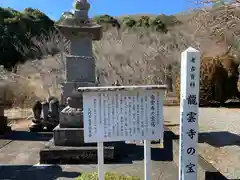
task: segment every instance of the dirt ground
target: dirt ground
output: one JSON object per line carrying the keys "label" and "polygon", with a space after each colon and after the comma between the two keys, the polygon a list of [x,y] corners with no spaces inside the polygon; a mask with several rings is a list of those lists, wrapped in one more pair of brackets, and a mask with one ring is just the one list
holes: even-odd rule
{"label": "dirt ground", "polygon": [[[29,125],[31,124],[31,111],[24,110],[24,118],[22,113],[15,113],[17,110],[7,112],[9,118],[9,122],[14,132],[6,134],[5,137],[0,137],[0,179],[22,180],[23,179],[28,180],[37,179],[54,180],[52,179],[60,180],[75,179],[82,172],[92,172],[97,171],[97,165],[39,165],[39,151],[44,147],[46,142],[52,138],[52,133],[47,133],[39,134],[28,132]],[[152,164],[151,162],[152,171],[152,179],[174,180],[178,179],[178,169],[176,165],[172,160],[172,156],[170,146],[166,149],[161,149],[159,144],[153,145]],[[117,164],[106,164],[105,167],[106,171],[111,172],[115,172],[120,174],[137,176],[144,180],[144,172],[143,149],[142,145],[136,146],[139,148],[133,148],[131,144],[128,144],[129,148],[124,148],[132,151],[121,161],[124,161]]]}
{"label": "dirt ground", "polygon": [[[199,149],[199,153],[209,162],[214,166],[222,173],[227,177],[231,179],[235,179],[240,178],[240,164],[239,166],[240,158],[240,109],[214,108],[200,108],[199,113],[199,129],[201,137],[201,141],[198,145]],[[31,123],[30,116],[31,118],[31,110],[26,110],[20,112],[22,113],[13,113],[15,110],[7,113],[9,118],[12,129],[19,131],[28,129],[28,128]],[[165,123],[175,134],[179,134],[179,107],[173,107],[164,107],[164,115]],[[12,115],[15,114],[15,116]]]}
{"label": "dirt ground", "polygon": [[[240,179],[240,116],[240,109],[216,108],[199,108],[199,117],[198,121],[199,125],[199,135],[198,152],[204,159],[210,163],[226,177],[229,179]],[[164,116],[167,127],[176,134],[179,135],[179,127],[180,111],[179,107],[164,107]]]}

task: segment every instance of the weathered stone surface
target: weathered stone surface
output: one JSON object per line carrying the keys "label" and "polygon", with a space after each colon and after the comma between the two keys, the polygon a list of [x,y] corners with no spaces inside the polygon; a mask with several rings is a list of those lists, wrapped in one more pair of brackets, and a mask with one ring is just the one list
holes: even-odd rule
{"label": "weathered stone surface", "polygon": [[83,114],[81,109],[73,108],[72,108],[68,106],[64,108],[60,113],[60,117],[59,124],[60,122],[60,127],[67,128],[78,128],[83,127]]}
{"label": "weathered stone surface", "polygon": [[80,97],[74,97],[74,98],[72,97],[68,97],[67,100],[67,105],[72,108],[81,109],[82,111],[83,107],[83,100],[82,96]]}
{"label": "weathered stone surface", "polygon": [[94,57],[73,56],[72,56],[67,56],[66,59],[66,78],[67,82],[92,82],[94,83],[96,78],[95,77],[95,61]]}
{"label": "weathered stone surface", "polygon": [[63,128],[58,125],[59,126],[55,127],[53,131],[54,135],[54,144],[57,146],[82,146],[84,143],[84,135],[83,128]]}
{"label": "weathered stone surface", "polygon": [[57,99],[53,99],[49,101],[49,115],[52,120],[58,122],[59,120],[59,103]]}
{"label": "weathered stone surface", "polygon": [[63,18],[58,22],[57,27],[62,34],[67,38],[72,39],[73,37],[76,39],[80,39],[81,36],[82,38],[82,34],[87,34],[85,33],[89,34],[92,40],[100,40],[102,36],[102,26],[99,25],[93,22],[89,19],[88,13],[90,8],[90,4],[85,0],[81,0],[79,1],[75,1],[74,6],[74,13],[68,12],[64,13]]}
{"label": "weathered stone surface", "polygon": [[95,83],[93,82],[68,82],[60,84],[62,85],[61,90],[62,90],[61,97],[61,103],[59,104],[63,105],[67,105],[66,104],[67,97],[77,97],[77,98],[81,96],[81,95],[82,94],[77,91],[78,87],[93,86],[95,86]]}
{"label": "weathered stone surface", "polygon": [[40,123],[41,119],[42,105],[40,101],[36,101],[32,109],[34,117],[33,122],[34,123]]}
{"label": "weathered stone surface", "polygon": [[86,20],[90,17],[88,17],[88,13],[90,8],[90,5],[87,0],[77,0],[79,1],[75,1],[74,6],[74,13],[75,17],[81,19]]}
{"label": "weathered stone surface", "polygon": [[81,33],[87,33],[92,36],[92,40],[100,40],[102,37],[103,33],[102,26],[101,26],[97,24],[89,23],[91,24],[81,24],[77,23],[77,19],[76,18],[73,18],[65,20],[67,23],[64,23],[60,25],[58,25],[56,26],[59,31],[67,38],[69,39],[72,38],[73,34],[76,38],[80,35],[81,37]]}
{"label": "weathered stone surface", "polygon": [[[79,87],[92,86],[96,86],[95,67],[95,61],[92,50],[92,40],[99,40],[102,36],[102,27],[92,22],[88,18],[88,11],[91,5],[85,0],[79,0],[74,7],[74,13],[66,13],[57,26],[58,30],[70,41],[70,50],[69,55],[66,56],[66,83],[62,83],[61,107],[65,107],[60,111],[59,124],[54,130],[53,136],[54,135],[53,142],[50,142],[51,145],[40,152],[40,159],[41,163],[60,163],[64,160],[67,164],[70,161],[89,162],[97,160],[97,145],[89,147],[88,144],[84,144],[82,101],[82,93],[77,90]],[[105,157],[113,158],[114,147],[104,150]],[[107,153],[109,149],[110,153]]]}
{"label": "weathered stone surface", "polygon": [[47,121],[48,119],[49,107],[49,103],[48,102],[44,102],[43,104],[42,102],[42,112],[41,116],[44,121]]}
{"label": "weathered stone surface", "polygon": [[55,126],[59,123],[59,113],[60,111],[59,102],[57,98],[53,96],[51,96],[47,99],[49,100],[46,102],[41,103],[40,101],[37,101],[34,105],[32,109],[34,117],[33,117],[31,126],[29,127],[30,129],[30,131],[37,132],[45,130],[46,127],[49,132],[49,130],[52,131]]}
{"label": "weathered stone surface", "polygon": [[93,82],[66,82],[61,84],[62,86],[61,85],[62,94],[67,97],[79,97],[80,95],[80,93],[76,90],[80,87],[84,87],[88,86],[92,87],[90,86],[95,86],[95,83]]}
{"label": "weathered stone surface", "polygon": [[[85,36],[80,39],[76,39],[74,36],[70,41],[70,54],[76,56],[80,56],[91,57],[93,56],[92,47],[92,41],[91,36],[90,38],[88,34],[85,35]],[[77,66],[80,68],[81,68],[81,66]],[[79,62],[79,64],[81,63],[83,62]],[[80,65],[84,65],[82,67],[85,65],[83,64]]]}

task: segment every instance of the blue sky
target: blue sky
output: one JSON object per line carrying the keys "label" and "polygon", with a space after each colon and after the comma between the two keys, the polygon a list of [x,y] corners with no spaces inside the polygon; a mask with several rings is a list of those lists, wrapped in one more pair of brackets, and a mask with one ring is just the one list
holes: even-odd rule
{"label": "blue sky", "polygon": [[[162,14],[160,13],[167,14],[173,14],[184,11],[193,5],[187,0],[129,0],[88,0],[91,4],[90,17],[101,14],[108,14],[114,16],[124,15],[137,14]],[[10,7],[18,10],[22,10],[27,7],[36,8],[47,14],[51,18],[57,20],[64,11],[68,11],[72,9],[73,0],[0,0],[0,6],[5,7]]]}

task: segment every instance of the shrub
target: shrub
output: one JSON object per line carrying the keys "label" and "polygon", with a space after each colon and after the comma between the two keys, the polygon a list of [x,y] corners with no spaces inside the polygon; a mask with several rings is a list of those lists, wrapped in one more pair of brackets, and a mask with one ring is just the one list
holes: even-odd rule
{"label": "shrub", "polygon": [[31,107],[32,104],[33,106],[34,101],[39,99],[36,95],[35,93],[37,93],[34,86],[32,86],[31,82],[26,79],[15,75],[10,73],[11,72],[7,72],[7,74],[5,74],[6,79],[2,80],[2,82],[0,88],[0,96],[1,100],[5,106],[5,108],[18,107],[26,108],[27,107]]}
{"label": "shrub", "polygon": [[128,17],[124,17],[122,21],[125,26],[129,28],[132,28],[136,26],[137,22],[135,19],[129,16]]}
{"label": "shrub", "polygon": [[[224,56],[210,57],[205,57],[201,58],[200,75],[200,90],[199,105],[202,106],[207,106],[213,103],[218,103],[222,104],[227,100],[234,97],[239,97],[239,94],[237,88],[238,77],[237,66],[234,62],[234,60],[233,56],[227,55],[222,55]],[[179,101],[180,99],[180,78],[179,73],[176,78],[176,92],[178,99]]]}
{"label": "shrub", "polygon": [[179,24],[181,24],[181,20],[180,22],[176,17],[177,16],[170,15],[170,16],[162,14],[154,18],[154,21],[160,21],[168,27],[173,26]]}
{"label": "shrub", "polygon": [[107,30],[112,27],[117,27],[119,30],[120,26],[120,22],[115,18],[109,15],[105,14],[105,15],[96,16],[93,18],[93,22],[94,21],[99,24],[103,26],[105,31],[106,30]]}
{"label": "shrub", "polygon": [[22,12],[20,12],[10,8],[0,8],[0,64],[9,70],[13,67],[19,62],[23,62],[29,58],[31,58],[25,54],[22,54],[19,46],[24,46],[28,48],[28,49],[32,49],[31,38],[38,36],[42,34],[48,35],[51,30],[55,28],[53,27],[54,23],[48,16],[36,9],[27,8]]}
{"label": "shrub", "polygon": [[239,94],[238,87],[237,88],[239,74],[238,69],[238,64],[234,63],[236,62],[234,57],[230,55],[224,55],[226,56],[219,57],[224,69],[226,73],[226,79],[224,80],[223,89],[223,99],[228,100],[226,99],[237,98],[235,97],[240,98]]}

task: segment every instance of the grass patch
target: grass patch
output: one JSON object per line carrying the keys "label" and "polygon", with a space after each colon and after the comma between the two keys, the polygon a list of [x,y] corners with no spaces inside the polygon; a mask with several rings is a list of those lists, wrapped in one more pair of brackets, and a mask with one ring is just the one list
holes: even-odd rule
{"label": "grass patch", "polygon": [[[105,173],[105,175],[104,179],[107,180],[140,180],[140,178],[131,176],[125,176],[119,175],[115,173]],[[75,180],[98,180],[98,173],[94,172],[95,173],[84,173]]]}

